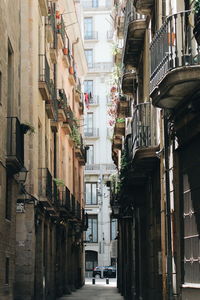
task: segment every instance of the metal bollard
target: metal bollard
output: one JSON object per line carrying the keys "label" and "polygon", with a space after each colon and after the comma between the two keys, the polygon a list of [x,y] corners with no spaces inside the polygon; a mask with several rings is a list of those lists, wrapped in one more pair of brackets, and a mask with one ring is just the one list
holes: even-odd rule
{"label": "metal bollard", "polygon": [[106,278],[106,284],[109,284],[109,280],[110,279]]}
{"label": "metal bollard", "polygon": [[94,286],[95,282],[95,278],[92,278],[92,283]]}

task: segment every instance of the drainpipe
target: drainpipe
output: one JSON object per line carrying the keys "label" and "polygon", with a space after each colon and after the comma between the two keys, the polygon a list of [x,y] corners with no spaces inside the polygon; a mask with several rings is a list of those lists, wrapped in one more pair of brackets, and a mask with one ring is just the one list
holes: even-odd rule
{"label": "drainpipe", "polygon": [[173,300],[173,295],[172,276],[172,246],[171,219],[171,214],[170,193],[170,187],[169,166],[169,142],[168,125],[168,121],[166,111],[164,111],[164,150],[165,170],[165,180],[166,200],[166,214],[167,243],[167,278],[168,294],[168,298],[169,300]]}
{"label": "drainpipe", "polygon": [[74,58],[74,45],[78,44],[79,42],[79,37],[77,37],[76,42],[75,40],[72,44],[72,55]]}

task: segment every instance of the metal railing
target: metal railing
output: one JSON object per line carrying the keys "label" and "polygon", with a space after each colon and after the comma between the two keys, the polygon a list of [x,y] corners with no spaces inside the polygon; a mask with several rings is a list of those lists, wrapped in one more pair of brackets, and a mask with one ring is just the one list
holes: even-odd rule
{"label": "metal railing", "polygon": [[58,103],[56,89],[54,84],[53,81],[51,81],[50,86],[50,87],[51,103],[53,111],[53,117],[55,121],[58,119]]}
{"label": "metal railing", "polygon": [[112,31],[107,31],[107,40],[113,40],[114,32]]}
{"label": "metal railing", "polygon": [[60,193],[60,197],[59,202],[60,206],[64,208],[69,211],[70,211],[71,206],[70,202],[71,203],[70,191],[66,186],[63,192],[62,190]]}
{"label": "metal railing", "polygon": [[24,135],[20,122],[17,117],[8,117],[7,120],[7,160],[11,160],[15,159],[20,163],[23,165],[24,163]]}
{"label": "metal railing", "polygon": [[61,15],[59,23],[57,25],[57,33],[61,35],[63,43],[65,46],[66,38],[66,33],[64,20],[62,16]]}
{"label": "metal railing", "polygon": [[38,171],[38,190],[39,196],[47,198],[50,202],[53,202],[53,181],[52,176],[48,168],[39,168]]}
{"label": "metal railing", "polygon": [[89,0],[85,1],[85,0],[82,2],[83,8],[87,9],[104,8],[110,8],[112,5],[112,1],[110,0],[104,0],[106,1],[98,0],[93,0],[87,1]]}
{"label": "metal railing", "polygon": [[145,20],[146,18],[146,16],[141,14],[137,13],[133,4],[133,3],[134,2],[129,0],[127,3],[125,13],[124,27],[124,31],[125,39],[127,34],[129,24],[134,21],[139,20]]}
{"label": "metal railing", "polygon": [[88,72],[112,72],[114,64],[113,66],[113,62],[100,62],[98,63],[89,63],[88,66]]}
{"label": "metal railing", "polygon": [[135,154],[135,153],[138,148],[143,148],[154,147],[157,145],[156,130],[156,116],[155,114],[156,110],[149,101],[145,103],[142,103],[137,105],[133,115],[132,124],[132,148],[133,158]]}
{"label": "metal railing", "polygon": [[85,170],[113,170],[111,171],[116,170],[116,166],[113,164],[86,164],[85,166]]}
{"label": "metal railing", "polygon": [[60,109],[62,109],[67,112],[67,104],[68,102],[66,94],[64,89],[57,89],[57,93],[58,107]]}
{"label": "metal railing", "polygon": [[92,105],[98,105],[99,103],[99,96],[97,95],[92,95],[89,99],[89,104]]}
{"label": "metal railing", "polygon": [[50,92],[50,68],[48,62],[48,61],[45,54],[39,54],[39,81],[41,82],[45,82]]}
{"label": "metal railing", "polygon": [[86,31],[84,34],[84,39],[87,40],[98,40],[98,32],[96,31]]}
{"label": "metal railing", "polygon": [[183,12],[177,13],[168,17],[163,24],[159,30],[156,34],[150,46],[151,60],[150,92],[152,92],[157,85],[168,72],[173,69],[184,66],[200,64],[199,47],[193,37],[193,29],[190,23],[190,18],[194,18],[193,16],[193,12],[189,11],[185,11]]}
{"label": "metal railing", "polygon": [[57,34],[56,25],[55,13],[52,8],[49,8],[49,12],[50,11],[48,16],[46,18],[46,25],[52,26],[51,27],[53,34],[53,43],[51,43],[50,47],[54,49],[57,49],[57,39],[56,32]]}
{"label": "metal railing", "polygon": [[85,128],[84,132],[84,136],[87,137],[99,137],[99,128],[95,128],[91,127],[93,128]]}

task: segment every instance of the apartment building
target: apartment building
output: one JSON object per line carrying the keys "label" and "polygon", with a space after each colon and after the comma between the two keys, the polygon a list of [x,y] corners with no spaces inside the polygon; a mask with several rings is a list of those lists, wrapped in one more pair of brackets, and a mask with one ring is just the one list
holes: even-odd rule
{"label": "apartment building", "polygon": [[[12,131],[11,124],[15,126],[16,131],[20,123],[19,119],[20,115],[19,105],[20,97],[19,99],[20,85],[19,87],[20,77],[18,71],[20,57],[19,48],[20,26],[19,13],[20,1],[1,1],[0,8],[0,23],[1,35],[0,58],[0,120],[1,124],[0,145],[0,240],[1,238],[0,247],[0,298],[3,300],[13,299],[13,286],[15,278],[15,233],[16,229],[15,222],[16,215],[15,211],[16,207],[16,197],[18,190],[18,185],[13,176],[14,173],[19,171],[24,166],[24,158],[20,147],[13,147],[17,145],[12,144],[11,135]],[[23,144],[24,135],[17,131],[18,137],[22,144]],[[15,10],[11,9],[15,4]],[[14,158],[12,150],[16,154]]]}
{"label": "apartment building", "polygon": [[116,59],[121,59],[122,65],[118,88],[124,96],[118,100],[117,118],[124,114],[124,101],[130,109],[122,127],[116,119],[112,149],[113,160],[120,168],[119,176],[111,181],[111,202],[113,213],[118,219],[119,226],[118,245],[118,286],[125,299],[198,299],[200,294],[199,285],[199,223],[198,219],[199,211],[198,201],[199,189],[199,78],[199,25],[198,21],[199,9],[199,1],[173,1],[136,0],[132,1],[115,1],[115,10],[114,15],[116,31],[119,45],[123,45],[116,55]]}
{"label": "apartment building", "polygon": [[83,167],[85,163],[86,153],[82,137],[82,127],[84,103],[82,86],[87,67],[82,40],[81,13],[79,1],[53,1],[42,0],[38,1],[12,1],[2,2],[0,6],[2,39],[0,71],[1,119],[2,128],[1,141],[1,202],[0,230],[1,234],[0,253],[0,267],[2,271],[0,277],[0,299],[54,299],[83,285],[84,281],[83,254],[83,232],[86,227],[84,216],[84,200]]}
{"label": "apartment building", "polygon": [[112,129],[109,125],[107,111],[109,107],[110,98],[109,97],[112,80],[113,64],[112,50],[113,48],[113,22],[110,16],[112,8],[112,3],[104,0],[94,1],[83,1],[82,2],[84,13],[84,47],[88,68],[88,72],[84,82],[85,101],[84,126],[84,135],[85,143],[88,147],[87,154],[87,161],[84,174],[85,188],[85,208],[88,215],[88,229],[85,236],[85,256],[86,276],[90,276],[94,267],[98,265],[103,266],[110,265],[116,261],[111,252],[112,241],[116,236],[116,220],[112,220],[109,199],[109,188],[105,185],[108,179],[115,169],[111,156],[111,147]]}

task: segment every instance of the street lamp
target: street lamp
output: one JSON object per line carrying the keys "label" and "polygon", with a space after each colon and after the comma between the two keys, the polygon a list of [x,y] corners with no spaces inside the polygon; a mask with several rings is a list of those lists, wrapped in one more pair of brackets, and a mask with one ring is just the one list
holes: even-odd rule
{"label": "street lamp", "polygon": [[27,178],[27,176],[28,170],[24,167],[22,167],[18,173],[14,176],[16,181],[19,183],[24,184]]}

